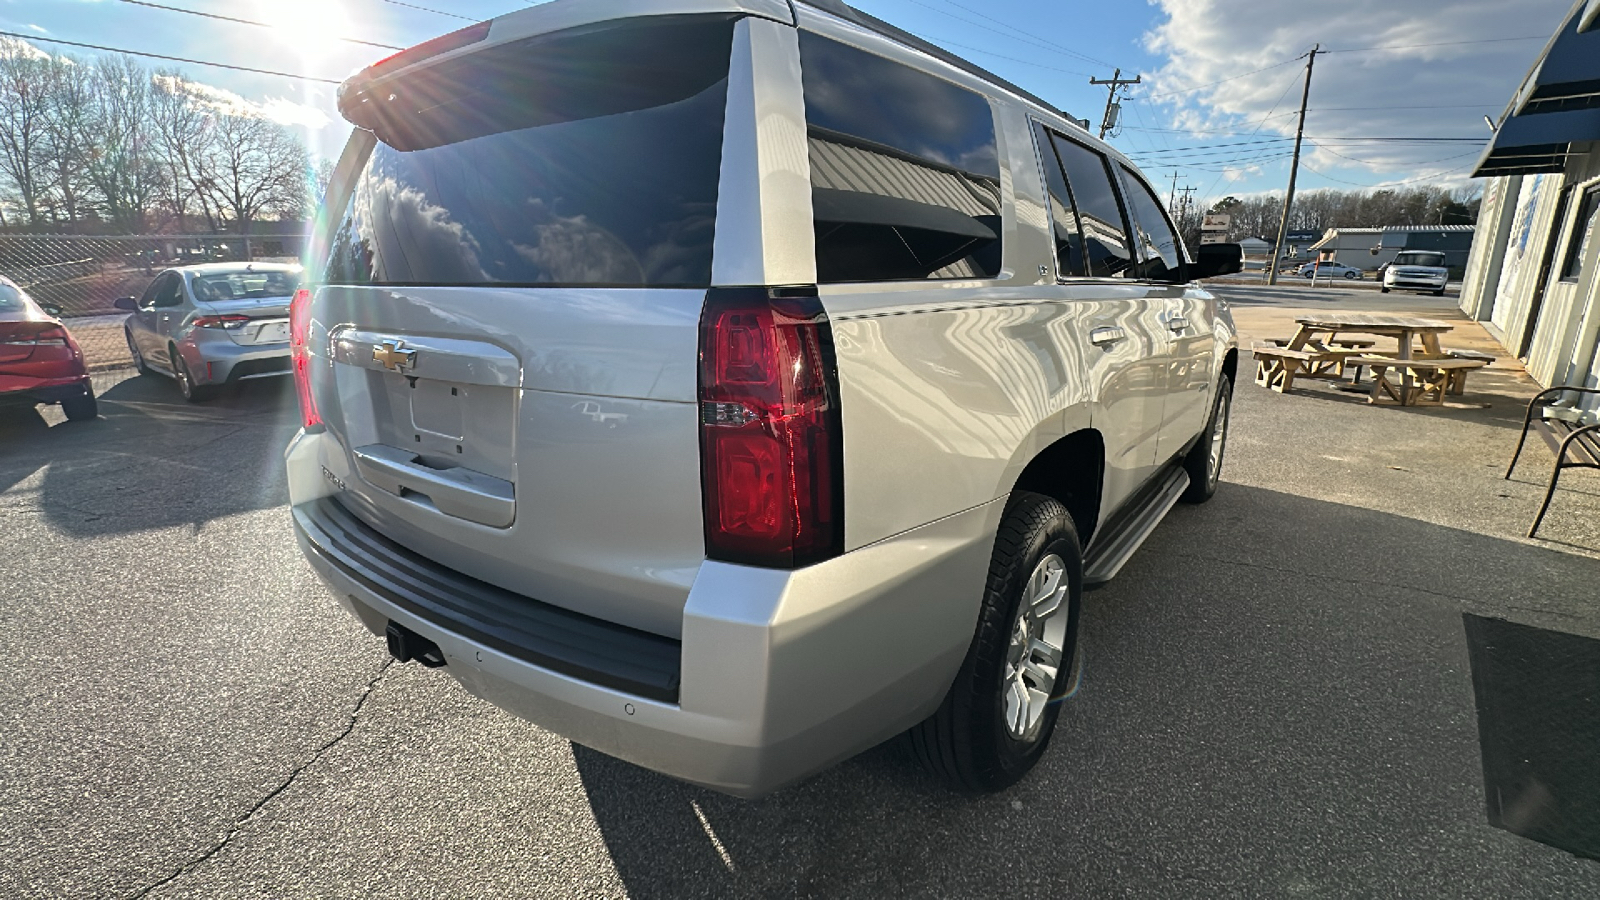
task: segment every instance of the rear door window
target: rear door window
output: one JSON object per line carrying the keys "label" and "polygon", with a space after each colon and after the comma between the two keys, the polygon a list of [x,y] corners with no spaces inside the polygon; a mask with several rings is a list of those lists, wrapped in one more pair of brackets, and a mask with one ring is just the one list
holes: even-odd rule
{"label": "rear door window", "polygon": [[1100,277],[1115,276],[1137,277],[1128,239],[1128,229],[1105,156],[1074,141],[1054,134],[1052,142],[1065,172],[1079,215],[1085,247],[1087,275]]}
{"label": "rear door window", "polygon": [[1087,272],[1083,248],[1083,240],[1074,203],[1055,150],[1052,145],[1052,133],[1042,123],[1034,122],[1036,146],[1045,180],[1054,239],[1058,276],[1084,276]]}
{"label": "rear door window", "polygon": [[1135,276],[1146,279],[1164,279],[1178,269],[1182,262],[1179,241],[1164,212],[1159,201],[1137,173],[1122,166],[1123,181],[1139,249],[1139,261],[1135,268]]}
{"label": "rear door window", "polygon": [[987,278],[1000,274],[1002,246],[1000,172],[993,113],[986,97],[924,72],[813,33],[802,33],[800,41],[815,224],[818,277],[822,283]]}
{"label": "rear door window", "polygon": [[635,20],[531,38],[464,55],[375,86],[362,122],[379,138],[333,237],[326,283],[392,285],[535,285],[701,287],[709,285],[733,19],[725,16],[681,16]]}

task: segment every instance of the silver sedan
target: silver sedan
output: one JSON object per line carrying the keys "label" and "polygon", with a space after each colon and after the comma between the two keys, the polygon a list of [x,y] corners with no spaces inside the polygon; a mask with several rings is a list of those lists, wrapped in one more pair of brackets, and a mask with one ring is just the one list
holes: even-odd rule
{"label": "silver sedan", "polygon": [[119,298],[114,305],[131,313],[125,324],[125,336],[136,368],[142,375],[161,374],[174,378],[185,398],[193,403],[207,398],[219,386],[247,379],[290,375],[288,308],[301,282],[301,268],[293,265],[261,263],[218,263],[174,268],[161,272],[140,297]]}

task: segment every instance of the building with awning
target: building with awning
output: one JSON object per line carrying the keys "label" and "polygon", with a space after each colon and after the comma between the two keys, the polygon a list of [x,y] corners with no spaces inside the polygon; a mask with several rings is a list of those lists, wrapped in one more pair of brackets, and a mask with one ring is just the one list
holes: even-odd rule
{"label": "building with awning", "polygon": [[1431,250],[1445,253],[1446,266],[1456,275],[1466,267],[1473,241],[1474,225],[1432,225],[1428,226],[1397,226],[1330,229],[1308,248],[1322,261],[1335,261],[1352,267],[1373,270],[1392,262],[1401,250]]}
{"label": "building with awning", "polygon": [[1487,180],[1461,297],[1461,308],[1480,322],[1513,354],[1523,359],[1532,378],[1547,386],[1566,384],[1600,385],[1600,165],[1600,0],[1578,0],[1537,57],[1496,124],[1494,136],[1477,163],[1472,176]]}

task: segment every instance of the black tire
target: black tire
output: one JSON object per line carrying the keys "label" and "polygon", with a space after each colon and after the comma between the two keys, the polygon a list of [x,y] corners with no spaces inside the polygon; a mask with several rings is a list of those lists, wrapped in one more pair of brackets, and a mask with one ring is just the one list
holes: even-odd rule
{"label": "black tire", "polygon": [[125,339],[136,370],[139,376],[151,376],[156,374],[155,370],[150,368],[145,362],[130,332],[125,328]]}
{"label": "black tire", "polygon": [[1441,297],[1445,295],[1446,291],[1445,289],[1440,289],[1432,293],[1435,296]]}
{"label": "black tire", "polygon": [[[1028,773],[1046,751],[1060,713],[1059,699],[1076,687],[1081,664],[1076,640],[1083,574],[1080,543],[1068,511],[1055,499],[1019,490],[1011,496],[997,536],[973,641],[956,677],[938,711],[906,734],[912,754],[931,772],[959,790],[990,793],[1011,786]],[[1051,554],[1060,559],[1068,586],[1064,601],[1065,637],[1055,683],[1040,717],[1015,738],[1005,720],[1005,677],[1012,635],[1023,612],[1023,595],[1035,570]]]}
{"label": "black tire", "polygon": [[70,421],[88,421],[96,419],[98,415],[97,401],[92,392],[87,389],[82,395],[61,401],[60,405],[65,416]]}
{"label": "black tire", "polygon": [[[1199,440],[1184,457],[1183,466],[1191,481],[1180,499],[1184,502],[1194,504],[1207,502],[1215,493],[1225,455],[1227,432],[1231,416],[1231,379],[1225,374],[1220,373],[1211,414]],[[1218,439],[1218,428],[1222,433]]]}
{"label": "black tire", "polygon": [[1384,286],[1380,288],[1381,293],[1385,294],[1390,293],[1391,288]]}
{"label": "black tire", "polygon": [[214,394],[214,388],[195,384],[192,374],[182,356],[174,345],[169,345],[170,358],[173,364],[173,371],[180,392],[186,401],[193,403],[203,402],[210,399]]}
{"label": "black tire", "polygon": [[1355,271],[1348,271],[1343,274],[1346,279],[1354,280],[1360,278],[1360,273]]}

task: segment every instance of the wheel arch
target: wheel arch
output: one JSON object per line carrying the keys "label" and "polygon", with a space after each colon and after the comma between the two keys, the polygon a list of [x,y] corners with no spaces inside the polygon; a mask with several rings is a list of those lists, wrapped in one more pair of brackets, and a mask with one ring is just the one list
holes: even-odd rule
{"label": "wheel arch", "polygon": [[1028,491],[1053,498],[1065,506],[1071,516],[1082,545],[1087,546],[1098,524],[1103,494],[1105,462],[1105,444],[1102,435],[1096,429],[1084,428],[1060,438],[1042,449],[1023,468],[1012,487],[1012,491]]}

